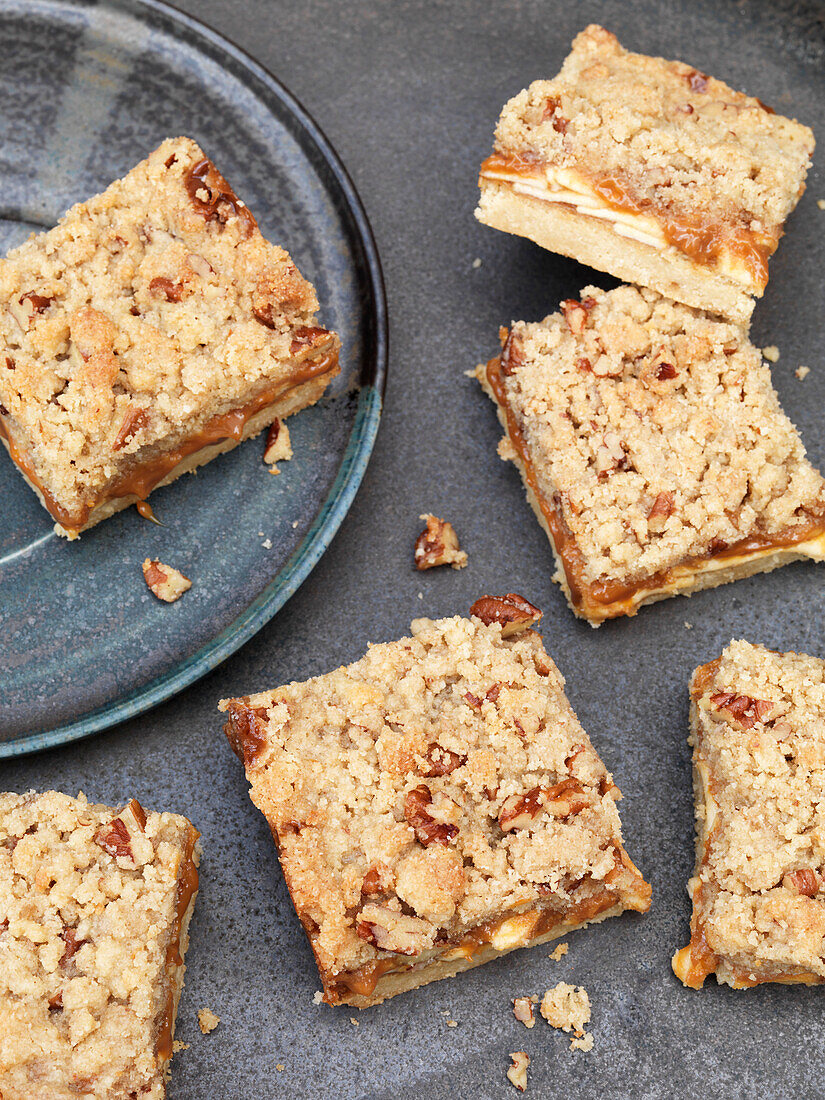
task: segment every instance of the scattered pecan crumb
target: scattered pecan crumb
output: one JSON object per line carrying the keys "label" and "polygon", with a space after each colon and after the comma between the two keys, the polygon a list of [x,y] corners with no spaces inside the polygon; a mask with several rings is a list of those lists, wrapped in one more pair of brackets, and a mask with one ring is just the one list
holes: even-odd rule
{"label": "scattered pecan crumb", "polygon": [[319,990],[314,993],[312,1001],[313,1005],[320,1005],[324,1003],[323,998],[324,996],[323,991]]}
{"label": "scattered pecan crumb", "polygon": [[804,380],[810,372],[810,368],[806,366],[799,366],[795,372],[796,377],[800,380]]}
{"label": "scattered pecan crumb", "polygon": [[458,1026],[458,1022],[454,1019],[450,1019],[445,1022],[446,1023],[448,1027],[454,1028]]}
{"label": "scattered pecan crumb", "polygon": [[205,1035],[211,1033],[217,1027],[221,1019],[208,1008],[204,1008],[198,1011],[198,1022],[200,1030]]}
{"label": "scattered pecan crumb", "polygon": [[478,257],[473,260],[472,265],[473,268],[476,269],[480,268],[482,265],[482,260]]}
{"label": "scattered pecan crumb", "polygon": [[515,1018],[529,1029],[533,1028],[535,1024],[532,999],[528,997],[521,997],[513,999],[513,1011]]}
{"label": "scattered pecan crumb", "polygon": [[818,209],[825,210],[825,199],[820,199],[817,202]]}
{"label": "scattered pecan crumb", "polygon": [[285,1068],[285,1064],[283,1063],[277,1063],[276,1065],[276,1069],[278,1072],[282,1072]]}
{"label": "scattered pecan crumb", "polygon": [[549,958],[554,961],[558,961],[568,953],[569,947],[568,942],[564,942],[557,945],[555,949],[549,954]]}
{"label": "scattered pecan crumb", "polygon": [[419,516],[420,519],[426,522],[426,529],[419,536],[416,542],[414,555],[416,568],[421,571],[447,564],[458,570],[467,565],[467,553],[460,549],[458,538],[452,524],[432,514],[426,513]]}
{"label": "scattered pecan crumb", "polygon": [[359,1020],[354,1017],[350,1017],[349,1019],[352,1026],[358,1027],[360,1024]]}
{"label": "scattered pecan crumb", "polygon": [[289,431],[287,425],[276,418],[270,426],[267,436],[264,455],[264,462],[272,467],[270,474],[280,474],[276,462],[290,460],[293,456]]}
{"label": "scattered pecan crumb", "polygon": [[778,347],[774,345],[770,345],[762,348],[762,354],[765,359],[772,363],[776,363],[780,357],[780,353]]}
{"label": "scattered pecan crumb", "polygon": [[507,1071],[507,1078],[514,1087],[523,1092],[527,1089],[527,1069],[530,1063],[530,1059],[526,1052],[520,1051],[511,1053],[512,1065]]}
{"label": "scattered pecan crumb", "polygon": [[173,1040],[173,1053],[178,1053],[185,1050],[189,1049],[190,1045],[180,1040]]}
{"label": "scattered pecan crumb", "polygon": [[685,628],[689,630],[693,628],[693,624],[689,621],[685,621],[684,624]]}
{"label": "scattered pecan crumb", "polygon": [[158,599],[169,603],[174,602],[182,596],[191,586],[191,581],[179,571],[158,561],[147,558],[143,563],[142,568],[145,581],[150,590]]}

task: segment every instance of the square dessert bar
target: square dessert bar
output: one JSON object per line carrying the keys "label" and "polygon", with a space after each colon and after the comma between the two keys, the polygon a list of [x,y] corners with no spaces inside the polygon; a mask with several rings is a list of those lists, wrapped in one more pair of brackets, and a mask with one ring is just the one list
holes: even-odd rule
{"label": "square dessert bar", "polygon": [[544,942],[628,909],[644,912],[650,905],[650,888],[624,851],[616,803],[619,793],[565,697],[562,678],[531,625],[541,613],[520,596],[477,600],[471,619],[415,620],[411,637],[370,647],[363,659],[321,677],[219,704],[230,716],[224,732],[245,764],[252,799],[270,824],[290,894],[317,961],[327,1003],[362,1007],[480,964],[516,948]]}
{"label": "square dessert bar", "polygon": [[697,863],[688,887],[693,903],[690,944],[675,954],[672,968],[685,985],[699,989],[708,975],[739,990],[765,982],[817,984],[825,981],[825,661],[796,653],[777,653],[743,641],[734,641],[713,661],[696,669],[691,680],[691,733],[696,801]]}
{"label": "square dessert bar", "polygon": [[4,1100],[64,1100],[75,1096],[105,1100],[163,1100],[173,1046],[174,1023],[185,970],[183,960],[198,883],[199,833],[183,816],[147,812],[133,799],[120,811],[53,792],[33,794],[0,794],[0,1097]]}
{"label": "square dessert bar", "polygon": [[495,404],[506,433],[498,452],[519,468],[531,503],[553,546],[559,568],[556,574],[575,613],[596,625],[608,618],[635,614],[640,605],[765,571],[799,558],[825,559],[825,482],[808,461],[796,429],[782,411],[759,352],[741,329],[648,291],[624,286],[607,293],[591,286],[541,323],[516,323],[502,333],[502,353],[475,373]]}
{"label": "square dessert bar", "polygon": [[533,83],[505,105],[496,130],[495,151],[481,166],[478,220],[497,229],[527,237],[546,248],[689,304],[744,323],[767,285],[769,259],[802,192],[814,145],[812,131],[687,65],[627,52],[609,31],[591,25],[578,35],[558,77]]}
{"label": "square dessert bar", "polygon": [[251,213],[195,142],[181,138],[168,140],[104,193],[72,208],[54,229],[30,239],[0,262],[0,439],[57,523],[56,531],[70,538],[258,432],[271,423],[316,402],[338,370],[338,337],[314,323],[318,305],[314,289],[298,272],[286,251],[265,241]]}

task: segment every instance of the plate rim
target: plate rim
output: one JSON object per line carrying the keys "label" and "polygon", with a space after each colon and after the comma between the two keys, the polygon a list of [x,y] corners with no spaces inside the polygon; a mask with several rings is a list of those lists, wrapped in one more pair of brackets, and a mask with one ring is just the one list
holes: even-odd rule
{"label": "plate rim", "polygon": [[[360,243],[371,299],[368,309],[374,351],[367,363],[367,376],[359,386],[356,413],[350,435],[334,481],[318,513],[296,550],[261,592],[228,626],[194,653],[131,693],[55,728],[0,743],[0,759],[26,755],[68,743],[104,731],[145,712],[180,693],[222,663],[263,628],[272,619],[308,577],[335,537],[358,492],[373,450],[381,418],[388,371],[389,331],[385,280],[376,241],[366,210],[349,172],[319,124],[292,92],[269,70],[229,38],[201,20],[163,0],[115,0],[100,6],[121,9],[140,17],[141,9],[159,14],[231,58],[281,102],[308,137],[344,197],[356,240]],[[73,7],[88,7],[88,0],[67,0]]]}

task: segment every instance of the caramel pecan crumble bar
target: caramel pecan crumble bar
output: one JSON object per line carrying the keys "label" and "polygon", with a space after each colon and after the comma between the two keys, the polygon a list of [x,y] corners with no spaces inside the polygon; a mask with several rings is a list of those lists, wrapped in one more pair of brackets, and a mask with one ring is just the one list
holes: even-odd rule
{"label": "caramel pecan crumble bar", "polygon": [[506,104],[497,126],[494,153],[481,165],[478,219],[495,228],[529,238],[544,247],[686,303],[743,322],[751,315],[754,296],[761,296],[768,281],[768,261],[801,194],[815,141],[809,128],[774,113],[760,102],[685,64],[629,53],[608,30],[592,25],[579,34],[557,78],[537,81]]}
{"label": "caramel pecan crumble bar", "polygon": [[244,762],[253,800],[270,824],[292,900],[315,953],[327,1003],[365,1006],[482,963],[513,949],[551,940],[585,924],[629,909],[647,911],[651,890],[624,851],[616,803],[618,791],[564,696],[564,681],[520,605],[508,620],[502,600],[478,600],[473,617],[413,621],[411,637],[370,647],[363,659],[322,677],[219,704],[230,716],[224,731]]}
{"label": "caramel pecan crumble bar", "polygon": [[741,990],[764,982],[825,983],[825,669],[824,660],[794,653],[777,653],[743,641],[732,641],[719,658],[695,670],[691,682],[691,731],[696,799],[697,864],[688,888],[693,902],[690,944],[674,955],[673,970],[686,986],[699,989],[708,975]]}
{"label": "caramel pecan crumble bar", "polygon": [[80,1096],[97,1100],[163,1100],[173,1046],[175,1016],[182,987],[189,923],[197,890],[198,833],[187,819],[173,814],[147,812],[133,799],[120,811],[50,791],[40,795],[0,794],[0,1095],[3,1100],[66,1100]]}
{"label": "caramel pecan crumble bar", "polygon": [[338,337],[315,324],[318,299],[284,250],[265,241],[250,211],[195,142],[181,138],[168,140],[104,193],[72,208],[54,229],[29,240],[0,261],[0,438],[56,522],[57,532],[71,537],[266,428],[271,423],[316,402],[338,370]]}
{"label": "caramel pecan crumble bar", "polygon": [[555,550],[559,580],[575,613],[596,625],[607,618],[635,613],[640,605],[771,569],[798,558],[825,559],[825,482],[809,462],[794,426],[781,410],[768,369],[742,329],[645,290],[623,286],[607,293],[591,286],[541,323],[518,322],[502,332],[502,353],[477,371],[478,380],[495,403],[506,433],[498,452],[520,469],[530,501]]}

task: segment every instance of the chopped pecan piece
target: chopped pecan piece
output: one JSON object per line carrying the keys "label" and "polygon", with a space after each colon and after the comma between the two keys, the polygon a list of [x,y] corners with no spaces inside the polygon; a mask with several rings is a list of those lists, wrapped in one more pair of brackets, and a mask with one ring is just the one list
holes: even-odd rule
{"label": "chopped pecan piece", "polygon": [[480,619],[486,626],[496,622],[502,625],[501,636],[504,638],[532,627],[540,621],[543,613],[523,597],[513,592],[500,597],[485,595],[476,600],[470,609],[470,614]]}
{"label": "chopped pecan piece", "polygon": [[355,929],[358,936],[378,949],[404,955],[417,955],[433,945],[436,929],[427,921],[369,901],[362,906],[357,918]]}
{"label": "chopped pecan piece", "polygon": [[133,798],[118,816],[99,828],[93,837],[94,841],[109,854],[116,858],[123,858],[133,861],[132,837],[144,831],[146,823],[146,814],[139,802]]}
{"label": "chopped pecan piece", "polygon": [[159,276],[154,278],[150,281],[148,289],[150,294],[154,297],[164,299],[168,302],[179,303],[182,299],[184,292],[184,288],[183,284],[175,282],[167,277]]}
{"label": "chopped pecan piece", "polygon": [[145,581],[150,590],[158,599],[169,603],[174,602],[182,596],[191,586],[191,581],[179,571],[158,561],[146,558],[143,563],[142,568]]}
{"label": "chopped pecan piece", "polygon": [[709,84],[709,77],[705,74],[697,70],[692,70],[684,75],[692,92],[701,94],[707,91]]}
{"label": "chopped pecan piece", "polygon": [[[65,945],[64,951],[59,961],[59,966],[64,969],[69,966],[76,952],[88,941],[78,938],[76,929],[66,927],[61,935]],[[62,1006],[62,995],[61,997],[61,1008]]]}
{"label": "chopped pecan piece", "polygon": [[788,708],[788,704],[781,704],[766,700],[762,700],[730,692],[722,692],[711,695],[710,702],[714,708],[728,714],[733,724],[744,730],[752,728],[757,722],[766,723],[786,712]]}
{"label": "chopped pecan piece", "polygon": [[321,327],[313,326],[300,326],[294,332],[290,347],[290,354],[294,356],[298,354],[307,347],[310,347],[322,342],[325,338],[329,336],[329,330]]}
{"label": "chopped pecan piece", "polygon": [[503,345],[500,360],[502,374],[510,377],[524,362],[522,346],[515,334],[514,330],[502,329],[503,337]]}
{"label": "chopped pecan piece", "polygon": [[208,222],[216,221],[223,226],[234,216],[240,219],[243,225],[242,233],[248,237],[256,227],[255,219],[244,203],[239,200],[226,180],[208,158],[204,158],[190,168],[184,177],[184,182],[194,209]]}
{"label": "chopped pecan piece", "polygon": [[561,309],[563,313],[569,329],[575,335],[580,335],[589,322],[588,309],[585,303],[572,299],[568,299],[561,302]]}
{"label": "chopped pecan piece", "polygon": [[786,873],[782,879],[782,886],[796,894],[813,898],[820,890],[820,879],[816,871],[812,869],[803,869]]}
{"label": "chopped pecan piece", "polygon": [[372,867],[367,871],[362,882],[361,893],[366,896],[375,896],[381,894],[383,891],[380,872],[376,867]]}
{"label": "chopped pecan piece", "polygon": [[418,518],[426,522],[426,529],[419,536],[415,544],[414,556],[416,568],[421,571],[448,564],[457,570],[467,565],[467,553],[460,549],[458,538],[452,524],[434,515],[427,513]]}
{"label": "chopped pecan piece", "polygon": [[672,514],[674,509],[673,492],[664,492],[658,494],[655,499],[648,516],[648,530],[653,533],[658,533],[664,530],[667,520]]}
{"label": "chopped pecan piece", "polygon": [[267,742],[266,731],[262,721],[267,715],[266,708],[251,708],[241,702],[233,702],[228,706],[229,718],[224,728],[224,732],[233,750],[246,767],[254,766]]}
{"label": "chopped pecan piece", "polygon": [[515,1018],[522,1023],[528,1028],[532,1028],[535,1024],[533,1003],[529,997],[521,997],[513,1000],[513,1010]]}
{"label": "chopped pecan piece", "polygon": [[128,411],[113,444],[113,450],[118,451],[128,444],[148,423],[149,418],[145,409],[132,409]]}
{"label": "chopped pecan piece", "polygon": [[425,783],[407,792],[404,805],[404,814],[407,821],[413,827],[417,841],[425,847],[433,843],[447,845],[458,833],[458,827],[453,823],[439,820],[432,815],[433,805],[432,791]]}
{"label": "chopped pecan piece", "polygon": [[658,363],[655,369],[655,376],[658,381],[662,381],[671,380],[676,377],[678,373],[674,365],[668,362],[663,361]]}
{"label": "chopped pecan piece", "polygon": [[269,429],[267,436],[264,455],[264,463],[273,466],[272,473],[278,474],[276,463],[280,461],[287,461],[293,457],[293,452],[288,427],[280,419],[275,419]]}
{"label": "chopped pecan piece", "polygon": [[502,831],[506,832],[530,827],[543,811],[557,818],[563,818],[576,814],[592,803],[581,782],[569,776],[551,787],[535,787],[523,795],[512,794],[504,802],[499,813],[498,820]]}
{"label": "chopped pecan piece", "polygon": [[449,774],[465,763],[467,758],[443,747],[436,742],[430,745],[426,755],[427,765],[426,770],[422,771],[423,775],[428,778],[438,777]]}
{"label": "chopped pecan piece", "polygon": [[512,1065],[507,1071],[507,1078],[518,1090],[524,1092],[527,1086],[527,1070],[530,1063],[530,1059],[526,1052],[522,1051],[510,1053],[512,1061]]}

